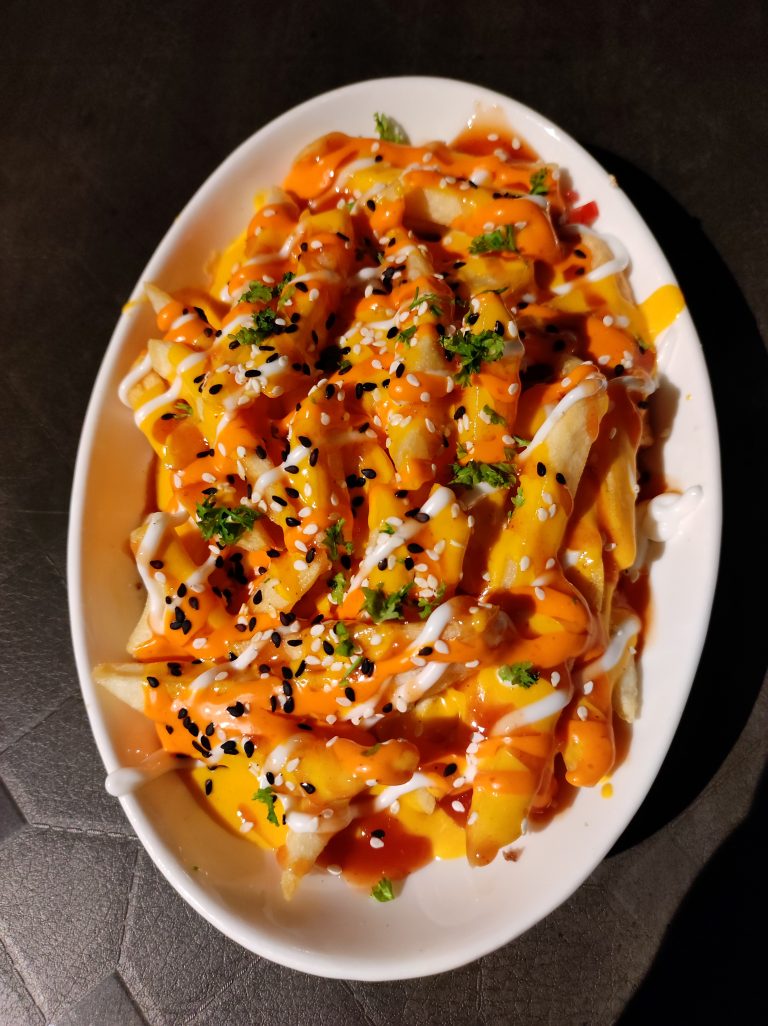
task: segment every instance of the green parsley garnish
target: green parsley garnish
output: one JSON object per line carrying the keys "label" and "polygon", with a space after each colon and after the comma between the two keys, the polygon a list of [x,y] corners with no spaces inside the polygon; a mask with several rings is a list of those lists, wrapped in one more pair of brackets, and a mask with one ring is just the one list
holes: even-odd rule
{"label": "green parsley garnish", "polygon": [[343,681],[348,679],[357,669],[362,663],[365,657],[362,656],[357,657],[348,670],[341,679]]}
{"label": "green parsley garnish", "polygon": [[446,589],[445,583],[441,583],[438,588],[433,598],[430,599],[418,598],[418,604],[420,619],[425,620],[430,616],[436,606],[442,602]]}
{"label": "green parsley garnish", "polygon": [[469,384],[472,374],[479,373],[483,363],[494,362],[500,359],[504,353],[504,339],[497,332],[489,330],[484,331],[479,334],[473,334],[467,330],[452,336],[443,336],[440,341],[447,352],[458,356],[461,362],[459,370],[454,376],[458,383],[465,386]]}
{"label": "green parsley garnish", "polygon": [[380,584],[376,589],[363,588],[365,599],[362,611],[367,612],[376,623],[402,618],[402,606],[412,586],[411,581],[397,591],[388,596]]}
{"label": "green parsley garnish", "polygon": [[380,902],[387,902],[393,900],[395,896],[391,880],[386,877],[382,877],[380,881],[371,889],[371,896]]}
{"label": "green parsley garnish", "polygon": [[487,404],[484,404],[482,412],[489,418],[490,424],[500,425],[506,423],[505,418],[503,417]]}
{"label": "green parsley garnish", "polygon": [[350,656],[354,650],[354,642],[350,635],[346,625],[342,622],[338,622],[334,627],[334,631],[336,635],[340,640],[339,644],[335,647],[335,653],[345,658]]}
{"label": "green parsley garnish", "polygon": [[525,502],[525,498],[523,490],[521,486],[519,486],[512,500],[515,508],[519,508],[523,506]]}
{"label": "green parsley garnish", "polygon": [[512,225],[505,225],[487,233],[476,236],[472,241],[469,248],[469,253],[478,254],[506,251],[517,252],[515,230]]}
{"label": "green parsley garnish", "polygon": [[433,315],[438,317],[442,314],[441,298],[435,293],[421,293],[417,285],[411,305],[407,308],[410,311],[414,310],[423,303],[426,302]]}
{"label": "green parsley garnish", "polygon": [[367,757],[376,754],[380,750],[382,746],[382,742],[378,742],[374,744],[374,745],[367,749],[363,750],[362,755]]}
{"label": "green parsley garnish", "polygon": [[339,549],[345,549],[347,553],[351,553],[353,549],[352,543],[345,540],[342,532],[345,524],[344,518],[341,518],[326,529],[323,541],[323,543],[327,548],[330,560],[334,561],[339,559]]}
{"label": "green parsley garnish", "polygon": [[400,144],[409,144],[409,139],[407,134],[400,124],[393,118],[385,114],[377,112],[373,114],[376,131],[380,139]]}
{"label": "green parsley garnish", "polygon": [[263,803],[268,807],[267,816],[267,820],[276,826],[280,826],[274,806],[276,798],[272,788],[269,786],[263,788],[259,788],[257,792],[252,796],[252,800],[258,801]]}
{"label": "green parsley garnish", "polygon": [[240,505],[236,507],[216,506],[212,496],[208,496],[202,504],[198,503],[196,507],[197,524],[204,539],[208,540],[215,537],[225,545],[232,544],[246,531],[251,529],[254,523],[262,514],[257,510]]}
{"label": "green parsley garnish", "polygon": [[524,448],[528,447],[530,444],[530,440],[517,435],[512,435],[513,438],[517,446]]}
{"label": "green parsley garnish", "polygon": [[547,172],[547,168],[541,168],[531,174],[530,181],[530,195],[547,195],[549,190],[546,184]]}
{"label": "green parsley garnish", "polygon": [[452,464],[451,469],[453,476],[451,482],[471,487],[480,483],[486,483],[497,488],[505,487],[510,484],[514,472],[511,466],[501,463],[488,463],[472,460],[463,465],[456,463]]}
{"label": "green parsley garnish", "polygon": [[398,333],[396,340],[410,345],[413,336],[417,329],[417,325],[414,325]]}
{"label": "green parsley garnish", "polygon": [[395,535],[396,531],[394,526],[388,522],[384,521],[379,529],[379,533],[384,533],[388,535]]}
{"label": "green parsley garnish", "polygon": [[240,302],[247,302],[251,303],[260,302],[269,302],[273,297],[273,289],[262,282],[256,281],[251,281],[247,289],[240,295]]}
{"label": "green parsley garnish", "polygon": [[537,682],[539,678],[539,672],[532,669],[533,663],[528,661],[511,664],[501,665],[498,670],[498,676],[500,680],[506,683],[522,687],[526,689],[529,688]]}
{"label": "green parsley garnish", "polygon": [[346,577],[343,573],[339,572],[332,577],[329,583],[330,597],[338,604],[342,604],[347,585]]}
{"label": "green parsley garnish", "polygon": [[176,419],[183,419],[192,415],[193,413],[193,408],[186,400],[180,400],[175,403],[173,418]]}

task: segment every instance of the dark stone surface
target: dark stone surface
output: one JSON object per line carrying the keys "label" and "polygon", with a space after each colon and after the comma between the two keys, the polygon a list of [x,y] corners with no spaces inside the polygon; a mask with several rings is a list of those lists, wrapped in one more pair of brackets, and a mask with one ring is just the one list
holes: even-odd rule
{"label": "dark stone surface", "polygon": [[[768,696],[758,694],[765,666],[764,601],[749,583],[765,579],[764,502],[759,501],[766,369],[762,338],[768,326],[765,159],[768,148],[765,7],[757,0],[739,5],[595,2],[586,5],[384,3],[146,4],[117,0],[109,4],[5,4],[0,21],[2,299],[5,451],[0,466],[0,517],[3,529],[0,716],[0,1019],[3,1024],[306,1024],[546,1024],[759,1021],[768,1013],[758,960],[765,903],[765,766]],[[91,384],[121,305],[157,242],[192,191],[244,137],[287,108],[323,90],[363,78],[405,73],[442,74],[497,88],[544,112],[593,150],[636,202],[671,258],[698,326],[714,383],[724,456],[726,500],[723,558],[712,628],[688,710],[656,786],[612,854],[565,905],[508,947],[447,976],[386,985],[312,979],[259,960],[217,934],[174,894],[139,848],[120,812],[101,792],[103,773],[79,699],[68,633],[65,582],[66,512],[77,441]]]}

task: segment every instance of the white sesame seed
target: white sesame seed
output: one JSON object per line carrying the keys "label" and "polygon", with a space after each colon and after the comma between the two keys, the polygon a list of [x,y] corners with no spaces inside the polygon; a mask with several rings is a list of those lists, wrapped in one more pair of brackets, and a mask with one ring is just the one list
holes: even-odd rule
{"label": "white sesame seed", "polygon": [[523,573],[529,569],[531,562],[530,558],[526,555],[521,558],[520,563],[520,569]]}
{"label": "white sesame seed", "polygon": [[546,596],[544,590],[537,586],[534,590],[537,598],[542,602]]}
{"label": "white sesame seed", "polygon": [[302,571],[306,570],[308,565],[305,561],[299,559],[299,560],[294,561],[293,566],[297,571]]}
{"label": "white sesame seed", "polygon": [[555,559],[550,557],[547,561],[545,565],[545,569],[552,569],[555,565]]}
{"label": "white sesame seed", "polygon": [[510,396],[514,396],[517,392],[519,388],[519,384],[514,382],[510,384],[507,390]]}
{"label": "white sesame seed", "polygon": [[583,694],[588,695],[593,691],[594,687],[594,681],[589,680],[584,683],[583,688]]}
{"label": "white sesame seed", "polygon": [[462,814],[465,810],[464,805],[458,800],[453,800],[451,804],[452,809],[457,812]]}
{"label": "white sesame seed", "polygon": [[371,837],[369,842],[371,847],[375,849],[379,849],[384,847],[384,840],[380,838],[376,837]]}
{"label": "white sesame seed", "polygon": [[548,516],[546,508],[540,507],[536,511],[536,515],[538,520],[542,522],[546,520]]}
{"label": "white sesame seed", "polygon": [[557,671],[553,671],[551,675],[551,684],[556,687],[559,684],[561,677],[560,673]]}
{"label": "white sesame seed", "polygon": [[579,706],[577,709],[577,715],[580,720],[585,721],[588,716],[588,712],[585,706]]}

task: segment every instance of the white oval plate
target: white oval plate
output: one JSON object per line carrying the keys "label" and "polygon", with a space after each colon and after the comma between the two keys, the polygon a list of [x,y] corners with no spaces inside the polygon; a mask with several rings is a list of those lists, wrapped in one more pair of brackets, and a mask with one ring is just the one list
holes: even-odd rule
{"label": "white oval plate", "polygon": [[[614,798],[602,799],[598,789],[580,792],[573,806],[523,841],[524,855],[517,864],[498,859],[488,868],[471,870],[462,860],[434,863],[410,877],[396,901],[380,904],[329,875],[310,876],[290,905],[281,899],[274,857],[226,830],[201,810],[180,778],[169,774],[122,801],[124,810],[149,855],[176,890],[218,929],[250,950],[286,966],[327,977],[382,981],[426,975],[455,968],[514,939],[569,897],[611,848],[647,794],[670,744],[690,690],[708,624],[718,562],[721,510],[718,442],[710,387],[698,338],[686,310],[660,344],[668,394],[680,393],[671,435],[664,447],[665,475],[679,487],[702,485],[703,501],[652,566],[653,626],[642,658],[643,706],[626,760],[613,775]],[[363,82],[324,94],[286,113],[248,139],[210,177],[177,218],[140,277],[132,298],[142,300],[141,282],[150,280],[167,289],[205,283],[202,268],[249,221],[255,189],[281,181],[297,151],[331,129],[370,135],[373,111],[383,110],[401,121],[415,141],[454,138],[479,104],[498,106],[510,123],[545,159],[567,167],[583,200],[596,199],[601,210],[597,228],[620,237],[632,257],[631,283],[639,301],[674,278],[661,250],[634,207],[601,166],[565,133],[522,104],[477,86],[437,78],[405,77]],[[158,746],[149,722],[95,687],[90,668],[99,661],[124,659],[125,644],[143,602],[125,540],[142,515],[150,456],[148,445],[117,398],[117,385],[155,327],[147,303],[129,304],[117,324],[95,384],[83,429],[73,486],[68,558],[70,610],[74,647],[83,695],[97,744],[107,770],[135,762]]]}

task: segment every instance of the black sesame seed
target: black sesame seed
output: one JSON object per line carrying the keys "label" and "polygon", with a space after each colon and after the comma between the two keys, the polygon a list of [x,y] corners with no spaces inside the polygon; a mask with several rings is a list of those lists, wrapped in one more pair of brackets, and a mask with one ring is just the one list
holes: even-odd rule
{"label": "black sesame seed", "polygon": [[300,526],[301,521],[295,517],[290,516],[286,518],[285,522],[288,527],[296,527]]}
{"label": "black sesame seed", "polygon": [[360,670],[363,675],[369,677],[373,675],[375,667],[374,663],[369,657],[364,657],[360,665]]}
{"label": "black sesame seed", "polygon": [[293,671],[287,666],[281,667],[281,671],[283,678],[287,679],[291,679],[293,675]]}
{"label": "black sesame seed", "polygon": [[211,743],[208,738],[208,737],[203,734],[200,738],[200,743],[206,751],[211,751]]}
{"label": "black sesame seed", "polygon": [[193,740],[192,743],[193,748],[197,751],[205,758],[210,758],[210,752],[203,748],[202,745],[195,740]]}
{"label": "black sesame seed", "polygon": [[176,677],[180,677],[182,674],[182,668],[180,663],[176,662],[167,662],[168,669],[172,676]]}
{"label": "black sesame seed", "polygon": [[208,796],[211,794],[213,787],[213,781],[211,778],[207,778],[204,785],[205,794]]}
{"label": "black sesame seed", "polygon": [[419,650],[418,655],[421,656],[428,656],[432,654],[433,650],[432,646],[425,646]]}
{"label": "black sesame seed", "polygon": [[296,647],[300,646],[304,643],[301,638],[292,638],[287,641],[287,645],[291,647]]}
{"label": "black sesame seed", "polygon": [[166,731],[169,735],[173,734],[174,730],[173,726],[167,725],[166,723],[165,727]]}
{"label": "black sesame seed", "polygon": [[283,626],[290,626],[296,619],[296,615],[288,611],[288,613],[281,611],[279,614],[280,621]]}
{"label": "black sesame seed", "polygon": [[393,706],[391,702],[387,702],[382,708],[382,713],[387,714],[391,712],[393,708]]}
{"label": "black sesame seed", "polygon": [[401,379],[405,371],[405,363],[399,363],[396,369],[395,374],[396,378]]}
{"label": "black sesame seed", "polygon": [[385,832],[382,828],[378,828],[371,831],[371,836],[382,840],[385,836]]}
{"label": "black sesame seed", "polygon": [[344,692],[345,696],[350,702],[354,702],[356,698],[355,690],[350,686],[346,686]]}
{"label": "black sesame seed", "polygon": [[273,631],[270,637],[270,639],[275,648],[279,648],[282,641],[282,638],[278,631]]}
{"label": "black sesame seed", "polygon": [[270,706],[273,713],[276,711],[278,703],[276,695],[270,695]]}
{"label": "black sesame seed", "polygon": [[443,772],[443,776],[446,777],[453,775],[458,769],[457,765],[454,761],[445,766]]}
{"label": "black sesame seed", "polygon": [[558,483],[562,485],[566,485],[566,478],[561,472],[557,472],[555,476]]}
{"label": "black sesame seed", "polygon": [[250,739],[246,739],[243,744],[243,750],[247,758],[251,758],[254,752],[254,744]]}
{"label": "black sesame seed", "polygon": [[238,753],[237,744],[234,739],[229,739],[222,743],[221,747],[222,751],[226,754],[234,755]]}
{"label": "black sesame seed", "polygon": [[271,559],[279,557],[280,553],[277,549],[272,548],[268,549],[266,553]]}
{"label": "black sesame seed", "polygon": [[237,718],[241,717],[245,712],[245,707],[242,702],[238,701],[232,705],[227,707],[227,711],[234,717]]}
{"label": "black sesame seed", "polygon": [[536,468],[537,469],[537,473],[539,477],[544,477],[546,474],[546,467],[543,462],[539,461]]}
{"label": "black sesame seed", "polygon": [[218,383],[210,386],[209,392],[211,395],[215,395],[219,393],[223,388],[223,384]]}
{"label": "black sesame seed", "polygon": [[395,325],[387,331],[386,335],[387,339],[391,339],[395,337],[398,333],[398,329]]}
{"label": "black sesame seed", "polygon": [[163,561],[158,559],[150,560],[150,566],[155,569],[159,570],[163,569],[164,565]]}
{"label": "black sesame seed", "polygon": [[463,405],[458,407],[454,413],[453,419],[456,421],[462,419],[466,412],[466,408]]}
{"label": "black sesame seed", "polygon": [[177,716],[179,720],[183,720],[188,714],[188,710],[184,707],[182,707],[177,711]]}
{"label": "black sesame seed", "polygon": [[301,786],[307,794],[311,794],[316,791],[316,787],[308,782],[301,782]]}
{"label": "black sesame seed", "polygon": [[285,702],[283,707],[283,711],[287,714],[293,713],[295,706],[295,701],[293,697],[289,697]]}
{"label": "black sesame seed", "polygon": [[409,556],[404,559],[404,566],[406,570],[411,570],[415,566],[414,561],[412,557]]}
{"label": "black sesame seed", "polygon": [[326,639],[324,639],[322,645],[324,652],[328,655],[333,655],[335,650],[333,645]]}
{"label": "black sesame seed", "polygon": [[148,676],[146,679],[150,687],[155,688],[159,687],[160,682],[157,677],[152,676]]}

